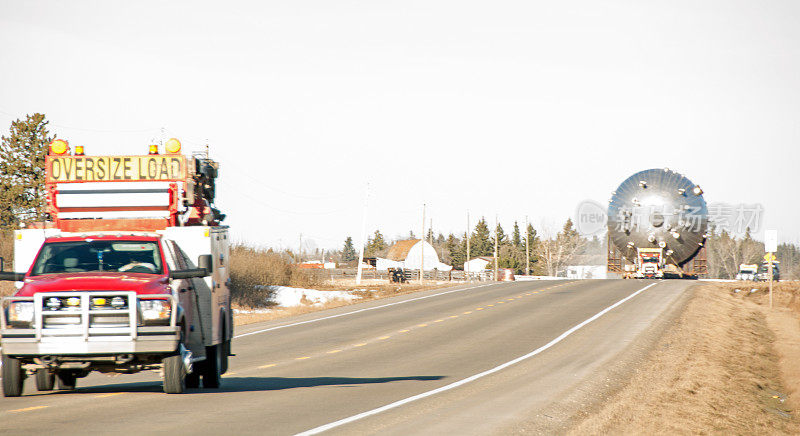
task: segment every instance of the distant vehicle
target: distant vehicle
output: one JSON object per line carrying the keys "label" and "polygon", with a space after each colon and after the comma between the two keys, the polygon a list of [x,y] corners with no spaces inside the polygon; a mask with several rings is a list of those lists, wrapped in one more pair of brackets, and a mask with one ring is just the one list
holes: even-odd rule
{"label": "distant vehicle", "polygon": [[503,268],[498,270],[498,275],[497,280],[500,281],[515,281],[515,277],[512,269],[507,268]]}
{"label": "distant vehicle", "polygon": [[401,268],[389,268],[388,271],[389,275],[389,279],[391,283],[406,283],[407,279],[405,271]]}
{"label": "distant vehicle", "polygon": [[[770,281],[769,270],[769,262],[763,262],[759,268],[756,280],[759,281]],[[773,266],[772,274],[772,278],[775,282],[780,280],[780,273],[779,262],[773,260],[772,264]]]}
{"label": "distant vehicle", "polygon": [[639,248],[637,257],[635,277],[638,278],[664,278],[664,262],[663,249],[659,248]]}
{"label": "distant vehicle", "polygon": [[741,264],[737,275],[735,279],[742,281],[755,281],[757,277],[758,271],[759,268],[757,264]]}

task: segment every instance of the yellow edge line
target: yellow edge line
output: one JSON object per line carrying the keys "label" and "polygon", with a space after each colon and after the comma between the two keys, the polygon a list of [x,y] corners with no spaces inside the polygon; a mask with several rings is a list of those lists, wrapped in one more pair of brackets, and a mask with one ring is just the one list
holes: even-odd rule
{"label": "yellow edge line", "polygon": [[43,409],[48,407],[50,406],[34,406],[32,407],[25,408],[21,409],[11,410],[9,411],[13,413],[25,412],[34,410]]}

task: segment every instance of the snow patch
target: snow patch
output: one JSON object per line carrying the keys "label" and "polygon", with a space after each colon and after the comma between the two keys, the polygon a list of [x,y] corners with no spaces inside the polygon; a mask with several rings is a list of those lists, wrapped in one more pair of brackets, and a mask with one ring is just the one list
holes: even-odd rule
{"label": "snow patch", "polygon": [[[321,291],[313,289],[296,288],[283,286],[258,286],[257,289],[267,289],[271,290],[271,294],[266,303],[273,306],[287,307],[306,306],[320,306],[333,301],[353,301],[362,298],[355,292],[373,292],[365,289],[346,291]],[[270,309],[260,309],[255,311],[249,311],[246,313],[258,313],[259,310],[266,312]],[[238,313],[245,313],[243,310]]]}

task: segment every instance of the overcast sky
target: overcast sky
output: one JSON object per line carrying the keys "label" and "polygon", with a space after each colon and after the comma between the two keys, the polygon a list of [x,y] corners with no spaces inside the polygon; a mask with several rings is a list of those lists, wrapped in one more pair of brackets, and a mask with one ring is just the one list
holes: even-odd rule
{"label": "overcast sky", "polygon": [[794,1],[677,1],[669,2],[399,1],[53,2],[0,0],[0,129],[6,135],[11,120],[37,111],[47,114],[52,131],[91,154],[144,153],[151,141],[177,136],[188,151],[210,143],[211,156],[221,162],[219,204],[239,240],[263,246],[297,246],[300,235],[320,247],[340,248],[346,235],[359,239],[366,183],[372,187],[366,221],[369,232],[377,228],[390,238],[420,232],[423,202],[436,232],[464,232],[466,215],[498,217],[506,229],[527,215],[537,228],[560,226],[584,198],[606,203],[612,191],[631,174],[644,169],[667,167],[680,171],[705,190],[706,201],[764,205],[765,228],[778,228],[781,241],[800,242],[800,206],[797,193],[800,156],[800,3]]}

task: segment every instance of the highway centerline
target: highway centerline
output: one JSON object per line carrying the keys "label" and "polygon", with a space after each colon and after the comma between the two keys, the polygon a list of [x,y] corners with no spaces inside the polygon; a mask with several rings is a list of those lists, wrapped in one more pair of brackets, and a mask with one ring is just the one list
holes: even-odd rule
{"label": "highway centerline", "polygon": [[314,435],[371,416],[447,391],[466,384],[495,373],[537,355],[555,345],[583,327],[650,288],[659,283],[653,283],[636,291],[630,295],[605,308],[591,317],[574,326],[546,344],[524,355],[490,369],[450,384],[410,397],[355,415],[299,433],[298,436]]}
{"label": "highway centerline", "polygon": [[242,337],[258,334],[299,325],[303,325],[346,316],[368,311],[374,310],[421,300],[449,294],[459,292],[476,289],[492,285],[495,283],[488,283],[481,285],[460,289],[451,290],[431,295],[424,296],[401,301],[368,308],[361,309],[350,312],[299,322],[269,328],[241,334],[232,337],[235,339]]}

